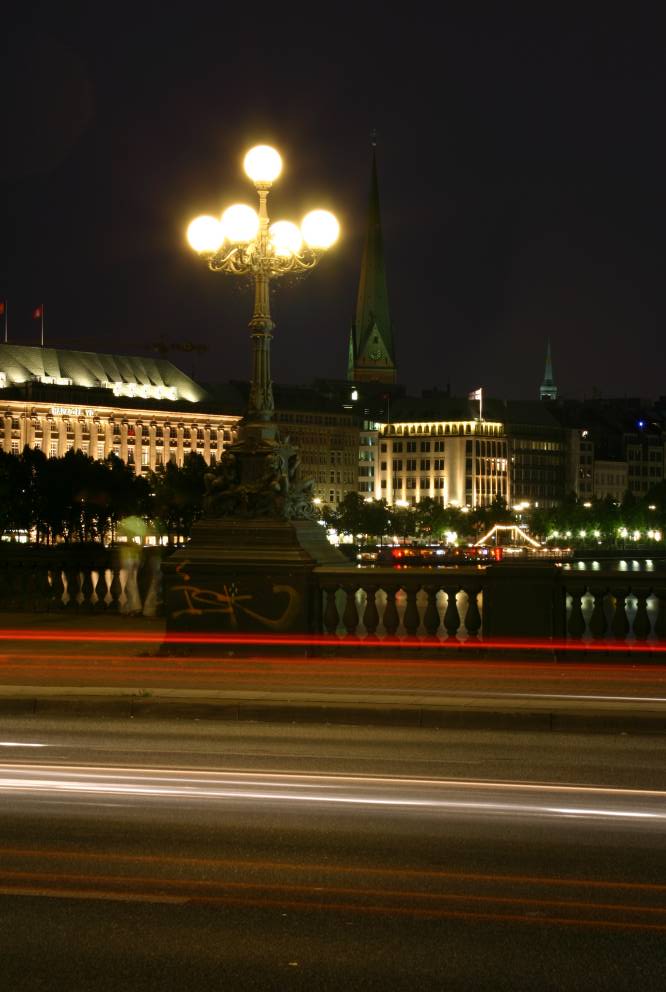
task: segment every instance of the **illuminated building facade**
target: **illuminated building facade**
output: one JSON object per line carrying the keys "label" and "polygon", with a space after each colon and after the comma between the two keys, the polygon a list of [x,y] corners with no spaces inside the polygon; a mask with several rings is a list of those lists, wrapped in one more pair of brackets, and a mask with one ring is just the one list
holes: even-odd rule
{"label": "illuminated building facade", "polygon": [[18,454],[27,446],[41,449],[49,457],[58,457],[75,448],[98,460],[114,453],[141,474],[172,460],[180,466],[188,452],[199,452],[210,465],[234,439],[234,429],[239,413],[220,413],[204,389],[167,360],[5,344],[0,344],[0,408],[3,451]]}
{"label": "illuminated building facade", "polygon": [[434,498],[443,505],[476,507],[489,505],[498,497],[509,505],[522,503],[547,507],[557,505],[574,489],[577,467],[569,458],[569,432],[558,423],[544,404],[536,402],[486,400],[483,408],[484,420],[478,418],[478,403],[451,397],[447,393],[434,390],[423,393],[421,398],[397,397],[392,405],[390,422],[380,422],[375,467],[374,497],[415,506],[424,497]]}
{"label": "illuminated building facade", "polygon": [[467,419],[450,421],[398,421],[379,425],[378,462],[375,484],[375,499],[385,498],[391,504],[415,505],[427,496],[444,505],[475,507],[489,505],[498,497],[510,502],[510,492],[507,439],[503,423]]}

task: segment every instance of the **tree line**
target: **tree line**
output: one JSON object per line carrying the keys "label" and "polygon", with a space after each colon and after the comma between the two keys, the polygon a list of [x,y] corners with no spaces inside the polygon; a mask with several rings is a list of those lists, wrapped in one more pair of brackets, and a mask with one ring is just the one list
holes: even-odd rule
{"label": "tree line", "polygon": [[[26,447],[20,455],[0,452],[0,537],[26,533],[38,543],[73,542],[113,542],[133,520],[138,534],[147,529],[172,541],[189,536],[192,525],[202,513],[207,465],[200,453],[188,452],[181,467],[170,461],[143,476],[112,454],[100,462],[73,448],[62,457],[47,458],[41,450]],[[584,502],[572,496],[553,509],[531,507],[514,513],[500,497],[487,507],[468,508],[446,507],[428,497],[413,507],[390,506],[385,500],[367,500],[361,495],[352,491],[336,506],[321,509],[325,523],[361,543],[381,543],[386,537],[429,543],[473,543],[496,523],[520,523],[540,540],[549,544],[629,546],[633,543],[662,543],[666,532],[666,483],[660,483],[639,501],[628,492],[620,504],[609,499]]]}
{"label": "tree line", "polygon": [[64,456],[47,458],[43,452],[26,446],[20,455],[0,452],[0,536],[10,537],[20,532],[28,534],[36,543],[51,544],[59,541],[113,543],[131,519],[136,522],[135,534],[150,529],[159,536],[165,535],[172,541],[189,534],[192,524],[201,514],[205,487],[204,476],[208,468],[202,456],[194,452],[187,454],[181,467],[169,462],[146,475],[136,475],[134,469],[112,454],[102,461],[93,459],[79,450],[70,449]]}
{"label": "tree line", "polygon": [[500,496],[490,506],[476,508],[444,507],[434,499],[426,498],[413,507],[390,506],[385,500],[368,500],[356,493],[350,493],[334,508],[325,508],[322,514],[328,526],[334,527],[341,533],[351,535],[360,543],[380,543],[388,537],[427,543],[474,543],[495,524],[517,524],[523,526],[532,536],[546,544],[582,547],[597,545],[622,548],[637,543],[662,545],[666,534],[666,483],[659,483],[640,501],[627,492],[620,504],[610,499],[583,501],[573,495],[554,508],[527,507],[519,511],[512,510]]}

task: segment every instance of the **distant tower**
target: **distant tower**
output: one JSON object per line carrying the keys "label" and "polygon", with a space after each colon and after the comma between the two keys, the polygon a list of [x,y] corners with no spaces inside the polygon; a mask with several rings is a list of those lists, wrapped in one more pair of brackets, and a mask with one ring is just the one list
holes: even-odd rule
{"label": "distant tower", "polygon": [[348,361],[348,380],[353,381],[375,381],[393,384],[397,381],[392,329],[389,309],[379,202],[376,159],[376,140],[373,133],[372,143],[373,147],[371,181],[366,239],[362,260],[355,316],[350,333]]}
{"label": "distant tower", "polygon": [[540,399],[556,400],[557,396],[557,388],[553,380],[551,350],[550,341],[548,341],[545,368],[543,381],[540,387]]}

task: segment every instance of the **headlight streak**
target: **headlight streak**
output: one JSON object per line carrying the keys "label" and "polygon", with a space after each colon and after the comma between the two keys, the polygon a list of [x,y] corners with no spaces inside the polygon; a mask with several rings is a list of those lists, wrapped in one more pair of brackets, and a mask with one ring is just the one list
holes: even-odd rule
{"label": "headlight streak", "polygon": [[20,742],[4,741],[0,741],[0,747],[21,748],[38,748],[47,747],[50,746],[44,743]]}
{"label": "headlight streak", "polygon": [[[140,773],[114,769],[67,768],[63,766],[6,766],[0,766],[0,792],[25,795],[118,796],[150,799],[226,802],[280,803],[316,806],[333,805],[343,808],[417,809],[445,813],[477,814],[482,816],[513,815],[535,817],[596,818],[651,822],[666,821],[666,793],[654,790],[631,790],[596,787],[552,786],[547,784],[337,776],[221,772],[217,774],[168,771]],[[571,797],[570,804],[553,802],[554,795]],[[591,798],[599,801],[597,806],[590,803]]]}

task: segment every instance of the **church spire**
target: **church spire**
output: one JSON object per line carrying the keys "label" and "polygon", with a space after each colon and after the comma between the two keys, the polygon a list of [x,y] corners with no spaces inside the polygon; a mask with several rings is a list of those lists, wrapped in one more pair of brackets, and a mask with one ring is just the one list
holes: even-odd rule
{"label": "church spire", "polygon": [[540,400],[549,399],[553,400],[557,398],[557,388],[553,379],[550,339],[547,343],[546,361],[543,381],[540,388]]}
{"label": "church spire", "polygon": [[387,291],[376,162],[376,132],[372,134],[372,166],[366,237],[362,260],[355,316],[351,329],[348,370],[348,378],[353,381],[376,381],[390,383],[396,382],[396,374],[393,339]]}

